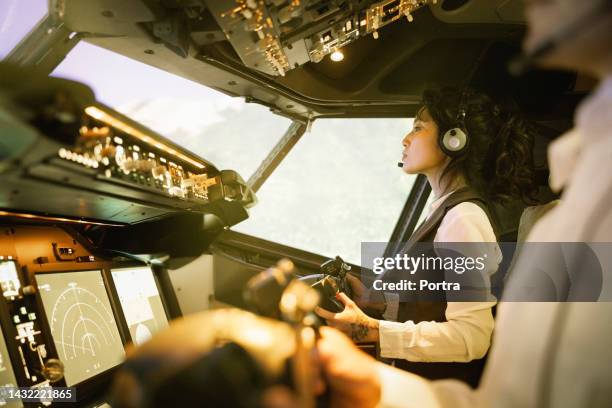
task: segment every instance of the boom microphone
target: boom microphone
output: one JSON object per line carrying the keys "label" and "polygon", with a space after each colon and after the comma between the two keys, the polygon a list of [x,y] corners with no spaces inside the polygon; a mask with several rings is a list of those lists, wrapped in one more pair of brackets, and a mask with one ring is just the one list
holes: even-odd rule
{"label": "boom microphone", "polygon": [[402,168],[404,164],[402,163],[404,162],[399,162],[397,163],[398,167]]}

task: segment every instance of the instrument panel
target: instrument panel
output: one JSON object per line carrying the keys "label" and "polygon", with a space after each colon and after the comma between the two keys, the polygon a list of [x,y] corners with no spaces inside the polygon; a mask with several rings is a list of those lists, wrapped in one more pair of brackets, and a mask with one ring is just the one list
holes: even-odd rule
{"label": "instrument panel", "polygon": [[[224,226],[232,225],[248,217],[247,209],[256,202],[255,194],[238,173],[228,169],[220,170],[211,163],[114,110],[95,101],[89,89],[75,82],[53,78],[44,78],[9,67],[4,67],[0,72],[0,94],[8,97],[0,106],[0,117],[4,121],[3,142],[0,146],[0,215],[24,218],[30,217],[121,226],[155,220],[188,212],[192,214],[211,214],[219,218]],[[27,81],[37,81],[35,90],[16,86]]]}
{"label": "instrument panel", "polygon": [[[0,224],[0,284],[2,291],[0,298],[0,319],[2,336],[0,336],[0,385],[30,389],[45,389],[60,387],[72,387],[75,393],[74,402],[88,403],[99,400],[114,371],[125,359],[125,346],[129,343],[142,344],[156,332],[168,326],[171,315],[165,294],[172,289],[165,288],[158,276],[160,270],[133,260],[98,253],[86,243],[85,239],[72,229],[45,225],[44,224]],[[23,402],[12,399],[7,401],[9,406],[55,406],[51,401]]]}
{"label": "instrument panel", "polygon": [[129,185],[168,196],[201,203],[205,203],[220,196],[219,187],[222,183],[218,171],[213,165],[179,150],[160,138],[154,138],[97,106],[85,107],[85,120],[79,131],[74,148],[59,148],[58,158],[83,167],[96,174],[98,178]]}

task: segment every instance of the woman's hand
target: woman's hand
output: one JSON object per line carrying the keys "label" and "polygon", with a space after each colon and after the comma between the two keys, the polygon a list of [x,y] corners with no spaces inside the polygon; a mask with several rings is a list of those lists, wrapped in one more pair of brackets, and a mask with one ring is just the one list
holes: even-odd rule
{"label": "woman's hand", "polygon": [[314,310],[320,317],[324,318],[329,326],[336,328],[342,331],[350,337],[356,342],[374,342],[378,341],[378,331],[379,321],[368,316],[345,294],[341,292],[335,296],[345,306],[343,311],[339,313],[333,313],[327,310],[318,307]]}
{"label": "woman's hand", "polygon": [[375,291],[368,291],[359,278],[351,274],[347,274],[346,279],[352,289],[353,295],[353,299],[355,299],[355,303],[362,309],[371,309],[384,314],[386,307],[384,296],[381,292]]}

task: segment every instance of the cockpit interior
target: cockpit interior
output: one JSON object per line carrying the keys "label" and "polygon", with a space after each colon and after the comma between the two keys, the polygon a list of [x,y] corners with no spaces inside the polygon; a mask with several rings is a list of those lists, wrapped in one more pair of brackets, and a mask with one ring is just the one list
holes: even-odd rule
{"label": "cockpit interior", "polygon": [[[547,145],[572,126],[575,108],[596,82],[583,73],[535,69],[510,73],[527,29],[521,0],[3,0],[0,6],[0,298],[0,383],[35,391],[55,388],[77,391],[63,403],[31,396],[4,401],[10,406],[112,406],[108,396],[113,378],[131,351],[177,320],[204,311],[230,307],[247,309],[254,299],[244,295],[255,277],[288,258],[297,277],[361,269],[361,242],[389,242],[385,253],[391,253],[422,223],[433,195],[424,175],[404,175],[397,166],[403,140],[420,108],[422,91],[432,86],[470,87],[486,93],[500,104],[523,114],[538,130],[533,149],[538,188],[535,204],[544,204],[559,197],[548,188]],[[516,242],[524,202],[495,205],[502,242]],[[377,348],[363,346],[373,356]]]}

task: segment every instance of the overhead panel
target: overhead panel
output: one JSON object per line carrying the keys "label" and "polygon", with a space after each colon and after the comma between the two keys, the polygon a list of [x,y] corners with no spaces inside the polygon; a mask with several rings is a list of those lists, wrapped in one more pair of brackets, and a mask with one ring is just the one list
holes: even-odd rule
{"label": "overhead panel", "polygon": [[409,22],[413,21],[413,12],[429,3],[436,3],[436,0],[388,0],[380,2],[356,1],[318,1],[296,0],[283,1],[231,0],[207,0],[206,2],[218,24],[244,64],[249,67],[270,75],[283,76],[289,71],[309,62],[318,63],[329,54],[333,60],[342,61],[342,48],[360,38],[369,35],[378,38],[378,30],[387,25],[401,20]]}

